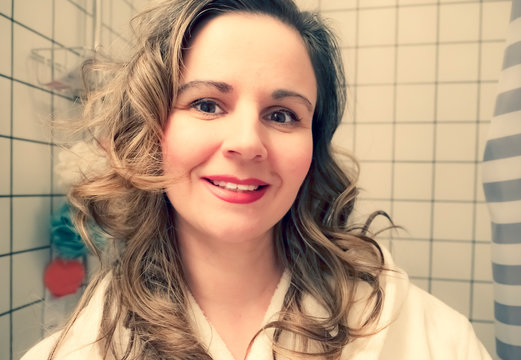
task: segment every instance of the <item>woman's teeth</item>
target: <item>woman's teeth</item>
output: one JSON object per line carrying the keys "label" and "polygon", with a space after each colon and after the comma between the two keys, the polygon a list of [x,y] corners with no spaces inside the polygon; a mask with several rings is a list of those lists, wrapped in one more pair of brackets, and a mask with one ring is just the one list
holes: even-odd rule
{"label": "woman's teeth", "polygon": [[260,187],[257,185],[245,185],[232,183],[224,181],[211,181],[211,183],[217,186],[233,191],[254,191],[258,189]]}

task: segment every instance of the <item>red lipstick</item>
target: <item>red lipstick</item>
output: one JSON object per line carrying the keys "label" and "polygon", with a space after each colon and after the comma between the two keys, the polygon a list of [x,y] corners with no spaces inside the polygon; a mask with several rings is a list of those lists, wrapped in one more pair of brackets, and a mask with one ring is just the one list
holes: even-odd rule
{"label": "red lipstick", "polygon": [[240,179],[236,177],[228,175],[216,175],[212,176],[202,177],[211,193],[221,200],[231,203],[242,204],[246,204],[254,202],[263,197],[267,189],[269,184],[259,179],[253,178]]}

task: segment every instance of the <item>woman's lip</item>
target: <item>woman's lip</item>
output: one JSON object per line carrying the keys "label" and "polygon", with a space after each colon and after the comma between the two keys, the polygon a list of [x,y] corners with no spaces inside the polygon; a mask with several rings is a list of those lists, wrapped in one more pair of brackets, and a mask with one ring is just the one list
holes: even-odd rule
{"label": "woman's lip", "polygon": [[234,176],[226,175],[212,175],[210,176],[204,176],[203,178],[208,180],[212,182],[215,181],[222,181],[231,183],[239,185],[247,185],[264,186],[269,184],[259,179],[253,178],[240,179]]}
{"label": "woman's lip", "polygon": [[[265,194],[269,187],[268,184],[257,179],[247,179],[239,180],[242,182],[235,182],[239,179],[232,177],[233,178],[227,177],[204,177],[203,180],[210,192],[219,199],[229,203],[240,204],[249,204],[261,199]],[[252,185],[259,186],[258,190],[248,191],[236,191],[224,188],[220,186],[214,185],[213,181],[222,181],[231,182],[240,185]],[[227,179],[225,180],[216,180],[218,179]]]}

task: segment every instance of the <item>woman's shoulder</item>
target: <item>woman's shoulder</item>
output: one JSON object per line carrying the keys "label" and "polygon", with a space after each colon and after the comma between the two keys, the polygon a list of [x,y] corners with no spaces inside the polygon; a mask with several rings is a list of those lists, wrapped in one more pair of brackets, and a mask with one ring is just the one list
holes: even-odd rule
{"label": "woman's shoulder", "polygon": [[[55,359],[101,359],[97,351],[97,346],[94,346],[98,339],[100,326],[103,312],[105,295],[106,290],[111,278],[111,274],[107,274],[96,284],[91,297],[86,305],[80,312],[71,327],[64,336],[54,356]],[[60,338],[64,330],[61,330],[45,338],[34,346],[23,356],[21,360],[40,360],[47,359],[54,348],[56,343]]]}
{"label": "woman's shoulder", "polygon": [[379,325],[383,328],[382,349],[386,353],[402,354],[400,359],[412,359],[420,355],[427,359],[491,359],[489,355],[475,334],[471,324],[466,317],[429,293],[411,283],[405,272],[397,267],[392,261],[391,255],[387,252],[385,256],[388,269],[383,276],[384,290],[384,304]]}

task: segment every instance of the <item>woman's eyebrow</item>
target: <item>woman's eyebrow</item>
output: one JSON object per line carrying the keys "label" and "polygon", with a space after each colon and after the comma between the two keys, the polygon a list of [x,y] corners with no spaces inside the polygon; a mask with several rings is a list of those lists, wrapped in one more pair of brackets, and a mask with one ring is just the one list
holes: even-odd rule
{"label": "woman's eyebrow", "polygon": [[210,86],[208,87],[213,87],[220,91],[220,92],[227,93],[231,92],[234,88],[232,86],[226,83],[217,81],[203,80],[195,80],[181,85],[178,90],[178,95],[191,88],[203,87]]}
{"label": "woman's eyebrow", "polygon": [[278,89],[272,93],[272,97],[275,99],[281,99],[287,97],[295,97],[303,101],[303,102],[306,106],[310,112],[314,109],[312,104],[305,96],[293,91],[289,90],[282,89]]}

